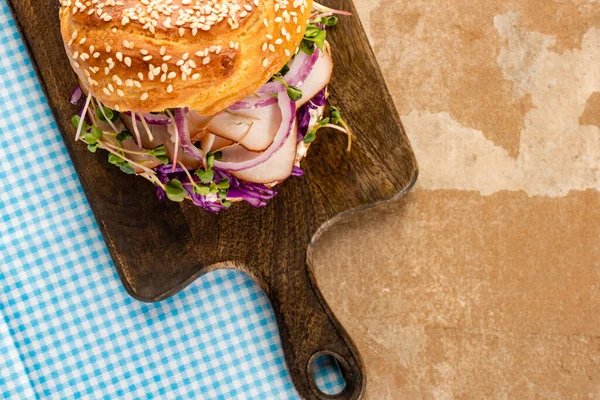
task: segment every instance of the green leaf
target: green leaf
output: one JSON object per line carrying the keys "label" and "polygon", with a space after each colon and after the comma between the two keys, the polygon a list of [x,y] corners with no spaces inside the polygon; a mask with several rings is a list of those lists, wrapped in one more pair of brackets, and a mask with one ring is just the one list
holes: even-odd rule
{"label": "green leaf", "polygon": [[316,131],[312,130],[310,130],[305,136],[303,140],[304,143],[308,144],[313,142],[316,138]]}
{"label": "green leaf", "polygon": [[107,122],[107,118],[109,121],[114,122],[119,118],[120,114],[120,113],[107,107],[103,107],[99,106],[96,110],[96,114],[97,118],[101,121]]}
{"label": "green leaf", "polygon": [[92,133],[88,133],[84,135],[84,140],[89,144],[95,144],[99,141],[98,140]]}
{"label": "green leaf", "polygon": [[317,37],[323,30],[319,27],[314,24],[308,24],[305,33],[303,38],[310,39]]}
{"label": "green leaf", "polygon": [[300,44],[300,50],[301,50],[308,55],[312,55],[314,52],[315,47],[313,42],[311,41],[306,40],[302,40]]}
{"label": "green leaf", "polygon": [[[96,117],[101,121],[106,122],[107,120],[102,112],[102,108],[99,106],[96,110]],[[108,114],[107,112],[107,116],[108,118]]]}
{"label": "green leaf", "polygon": [[[302,42],[301,43],[300,48],[308,54],[312,54],[314,51],[314,44],[316,44],[319,48],[319,49],[323,50],[323,45],[326,38],[326,31],[321,29],[317,26],[313,24],[309,24],[306,29],[306,31]],[[302,47],[304,46],[310,51],[307,51]],[[312,45],[307,44],[311,42],[315,43]]]}
{"label": "green leaf", "polygon": [[122,142],[132,137],[130,133],[126,130],[125,130],[120,133],[116,135],[116,139],[121,142]]}
{"label": "green leaf", "polygon": [[102,130],[95,126],[93,126],[90,133],[98,140],[102,138],[103,134]]}
{"label": "green leaf", "polygon": [[135,170],[134,169],[129,163],[125,162],[121,163],[119,166],[121,170],[121,171],[127,174],[135,174]]}
{"label": "green leaf", "polygon": [[175,195],[167,193],[167,196],[171,201],[176,202],[183,202],[185,198],[183,195]]}
{"label": "green leaf", "polygon": [[209,152],[207,155],[207,166],[209,170],[213,168],[214,167],[214,163],[215,159],[214,154]]}
{"label": "green leaf", "polygon": [[269,95],[274,98],[278,98],[278,94],[276,93],[270,93]]}
{"label": "green leaf", "polygon": [[170,163],[170,159],[168,157],[164,156],[155,156],[162,164],[166,165]]}
{"label": "green leaf", "polygon": [[324,126],[328,124],[330,120],[328,117],[326,118],[322,118],[319,122],[318,121],[319,125]]}
{"label": "green leaf", "polygon": [[228,189],[230,186],[229,178],[223,178],[216,186],[220,189]]}
{"label": "green leaf", "polygon": [[215,152],[213,155],[215,160],[219,161],[222,160],[222,152],[218,151],[220,152]]}
{"label": "green leaf", "polygon": [[337,125],[340,121],[342,119],[340,111],[335,107],[333,106],[330,107],[331,115],[331,121],[332,123]]}
{"label": "green leaf", "polygon": [[227,200],[222,200],[221,203],[225,208],[227,208],[231,207],[232,204],[231,201]]}
{"label": "green leaf", "polygon": [[210,193],[217,193],[219,190],[214,182],[211,182],[209,188]]}
{"label": "green leaf", "polygon": [[112,153],[110,153],[108,157],[109,164],[110,163],[114,165],[120,165],[124,160],[116,155]]}
{"label": "green leaf", "polygon": [[81,118],[79,115],[74,115],[71,121],[74,126],[74,127],[78,128]]}
{"label": "green leaf", "polygon": [[88,144],[88,146],[87,147],[90,152],[95,153],[97,149],[97,144]]}
{"label": "green leaf", "polygon": [[211,170],[206,171],[202,169],[199,169],[195,171],[195,175],[198,176],[203,183],[211,183],[214,177],[214,172]]}
{"label": "green leaf", "polygon": [[168,198],[172,201],[177,202],[181,202],[184,200],[186,192],[180,180],[172,179],[166,184],[165,189]]}
{"label": "green leaf", "polygon": [[322,17],[320,23],[326,26],[332,27],[333,26],[337,25],[337,24],[339,21],[338,17],[334,15],[334,16]]}
{"label": "green leaf", "polygon": [[287,89],[288,96],[289,96],[292,101],[297,101],[301,99],[303,94],[301,90],[292,86],[288,86]]}
{"label": "green leaf", "polygon": [[208,186],[201,186],[197,185],[195,186],[194,187],[194,192],[200,195],[208,195],[210,192],[210,190]]}
{"label": "green leaf", "polygon": [[283,76],[287,73],[290,69],[288,64],[285,64],[278,73],[278,75]]}
{"label": "green leaf", "polygon": [[164,145],[160,145],[151,150],[151,154],[155,156],[162,156],[166,155],[166,151],[165,150]]}
{"label": "green leaf", "polygon": [[227,191],[219,191],[218,196],[220,200],[225,200],[227,197]]}

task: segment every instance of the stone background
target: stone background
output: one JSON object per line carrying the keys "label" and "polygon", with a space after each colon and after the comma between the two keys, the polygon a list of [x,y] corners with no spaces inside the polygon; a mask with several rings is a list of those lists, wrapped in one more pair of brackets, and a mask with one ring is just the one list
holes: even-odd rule
{"label": "stone background", "polygon": [[325,296],[358,345],[368,370],[368,399],[574,399],[600,399],[600,133],[600,2],[596,0],[520,0],[440,1],[356,0],[356,4],[420,163],[420,177],[415,190],[401,201],[360,213],[335,225],[317,244],[315,273]]}

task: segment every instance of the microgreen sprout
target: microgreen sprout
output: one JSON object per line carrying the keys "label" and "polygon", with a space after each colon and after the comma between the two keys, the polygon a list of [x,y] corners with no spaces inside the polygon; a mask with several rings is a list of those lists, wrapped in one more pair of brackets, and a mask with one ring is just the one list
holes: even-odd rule
{"label": "microgreen sprout", "polygon": [[321,50],[323,49],[324,42],[326,38],[326,31],[322,29],[314,23],[310,22],[307,26],[303,39],[300,44],[300,49],[309,55],[314,53],[315,45]]}
{"label": "microgreen sprout", "polygon": [[110,153],[108,157],[108,161],[112,164],[119,167],[121,171],[127,174],[135,174],[135,170],[134,169],[128,161],[118,155],[114,153]]}
{"label": "microgreen sprout", "polygon": [[123,142],[132,137],[129,131],[125,130],[120,133],[116,135],[116,139],[120,142]]}
{"label": "microgreen sprout", "polygon": [[103,134],[102,130],[94,126],[90,129],[90,133],[86,133],[84,136],[84,140],[88,145],[87,147],[90,152],[95,153],[97,149],[99,140],[102,138]]}
{"label": "microgreen sprout", "polygon": [[107,122],[109,121],[114,122],[118,120],[120,115],[121,114],[117,111],[113,110],[98,103],[98,107],[96,109],[96,116],[100,121]]}
{"label": "microgreen sprout", "polygon": [[309,144],[313,142],[316,138],[316,134],[319,129],[324,128],[331,128],[340,131],[344,133],[348,136],[348,140],[347,151],[349,152],[351,149],[352,139],[354,136],[346,122],[342,117],[340,112],[338,108],[331,106],[330,109],[330,117],[321,117],[317,122],[316,126],[312,129],[308,131],[303,140],[304,143]]}
{"label": "microgreen sprout", "polygon": [[295,87],[289,85],[280,75],[276,74],[273,78],[283,84],[286,88],[288,95],[292,101],[297,101],[301,99],[303,94],[301,90]]}
{"label": "microgreen sprout", "polygon": [[165,191],[168,198],[172,201],[177,202],[181,202],[185,199],[186,193],[185,189],[183,187],[182,182],[177,179],[172,179],[168,181],[165,187]]}

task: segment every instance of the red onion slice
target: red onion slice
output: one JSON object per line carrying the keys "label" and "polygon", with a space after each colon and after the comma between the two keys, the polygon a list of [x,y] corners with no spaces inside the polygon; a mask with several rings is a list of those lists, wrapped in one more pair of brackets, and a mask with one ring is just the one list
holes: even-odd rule
{"label": "red onion slice", "polygon": [[82,99],[83,98],[83,94],[82,90],[78,85],[73,91],[70,97],[70,103],[74,105],[78,104]]}
{"label": "red onion slice", "polygon": [[246,109],[252,109],[264,107],[273,104],[277,103],[277,99],[269,95],[254,95],[245,98],[227,108],[232,111]]}
{"label": "red onion slice", "polygon": [[180,146],[188,153],[194,158],[199,160],[203,160],[204,155],[200,149],[193,145],[190,138],[188,123],[186,116],[188,112],[188,108],[177,108],[174,113],[175,123],[177,127],[177,131],[179,138]]}
{"label": "red onion slice", "polygon": [[289,65],[289,71],[285,74],[284,79],[290,86],[298,87],[300,85],[304,82],[311,72],[318,58],[320,53],[319,49],[316,46],[313,54],[309,55],[301,51],[296,55]]}
{"label": "red onion slice", "polygon": [[260,153],[249,151],[240,146],[231,147],[222,151],[223,157],[221,161],[215,161],[215,167],[229,171],[239,171],[251,168],[265,162],[270,158],[282,147],[293,130],[295,115],[296,105],[289,97],[284,86],[279,83],[279,87],[276,92],[278,95],[277,99],[279,107],[281,111],[281,123],[271,145],[264,151]]}

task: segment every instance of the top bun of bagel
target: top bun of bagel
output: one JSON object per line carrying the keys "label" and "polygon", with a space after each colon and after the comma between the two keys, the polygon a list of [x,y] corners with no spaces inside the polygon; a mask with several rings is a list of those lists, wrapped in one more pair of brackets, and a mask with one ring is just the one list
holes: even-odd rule
{"label": "top bun of bagel", "polygon": [[61,0],[60,18],[62,35],[67,54],[85,92],[90,93],[106,106],[119,111],[152,112],[169,108],[188,107],[202,114],[213,114],[254,92],[284,66],[291,58],[303,37],[313,0]]}

